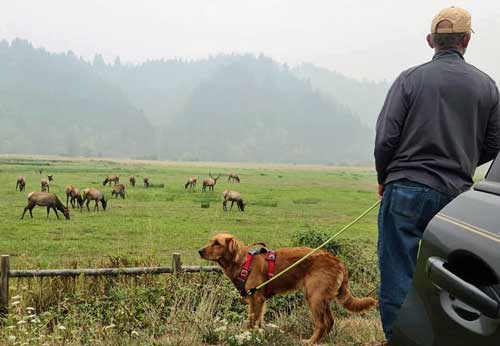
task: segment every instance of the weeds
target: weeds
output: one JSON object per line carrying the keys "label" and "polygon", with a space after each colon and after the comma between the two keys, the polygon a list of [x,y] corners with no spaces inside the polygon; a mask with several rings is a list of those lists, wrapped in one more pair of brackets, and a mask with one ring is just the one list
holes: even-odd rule
{"label": "weeds", "polygon": [[[0,344],[13,345],[33,344],[38,345],[202,345],[243,346],[247,345],[278,346],[299,345],[301,339],[309,337],[312,331],[310,314],[301,292],[285,296],[276,296],[269,300],[265,318],[268,324],[263,330],[245,331],[246,306],[229,280],[219,274],[201,273],[195,274],[124,277],[92,277],[25,279],[12,279],[10,311],[0,332]],[[364,342],[380,339],[382,335],[376,311],[360,316],[354,316],[336,305],[332,305],[337,324],[323,345],[359,345]],[[368,284],[373,285],[376,276],[362,263],[369,254],[357,246],[339,243],[339,253],[351,270],[350,284],[353,291],[360,293]],[[155,265],[158,261],[153,258],[146,263],[140,263],[126,258],[110,257],[100,264],[101,266],[120,265]]]}

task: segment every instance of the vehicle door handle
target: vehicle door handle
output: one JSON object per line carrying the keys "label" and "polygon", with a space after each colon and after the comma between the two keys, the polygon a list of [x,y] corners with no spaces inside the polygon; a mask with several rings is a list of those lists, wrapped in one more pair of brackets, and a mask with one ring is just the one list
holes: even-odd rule
{"label": "vehicle door handle", "polygon": [[442,259],[437,257],[430,257],[427,262],[426,271],[429,278],[435,285],[448,292],[452,295],[468,305],[484,314],[485,316],[496,319],[500,318],[500,309],[499,302],[493,299],[476,287],[470,284],[451,272],[444,266],[446,262]]}

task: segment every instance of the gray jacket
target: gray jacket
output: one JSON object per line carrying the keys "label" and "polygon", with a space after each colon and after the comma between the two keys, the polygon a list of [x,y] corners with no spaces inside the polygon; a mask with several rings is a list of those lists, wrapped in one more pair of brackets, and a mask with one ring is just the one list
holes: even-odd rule
{"label": "gray jacket", "polygon": [[375,151],[374,152],[379,184],[386,184],[401,179],[406,179],[426,185],[438,191],[454,196],[470,188],[476,167],[495,158],[500,149],[500,120],[499,93],[495,83],[489,76],[466,62],[458,50],[451,49],[438,52],[431,61],[403,72],[396,80],[390,89],[378,119],[376,129]]}

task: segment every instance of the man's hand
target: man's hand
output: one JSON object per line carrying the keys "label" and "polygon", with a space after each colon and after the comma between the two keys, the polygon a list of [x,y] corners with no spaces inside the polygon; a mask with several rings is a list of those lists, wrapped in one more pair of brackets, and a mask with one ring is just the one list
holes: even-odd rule
{"label": "man's hand", "polygon": [[382,198],[385,186],[383,184],[379,184],[378,187],[378,194],[379,198]]}

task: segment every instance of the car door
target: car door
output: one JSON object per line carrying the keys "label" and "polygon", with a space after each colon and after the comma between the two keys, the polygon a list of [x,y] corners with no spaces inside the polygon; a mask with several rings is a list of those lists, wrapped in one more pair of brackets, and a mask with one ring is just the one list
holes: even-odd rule
{"label": "car door", "polygon": [[497,158],[490,169],[485,180],[477,184],[474,189],[460,195],[435,216],[429,224],[422,240],[412,287],[395,324],[391,346],[500,346],[500,158]]}

